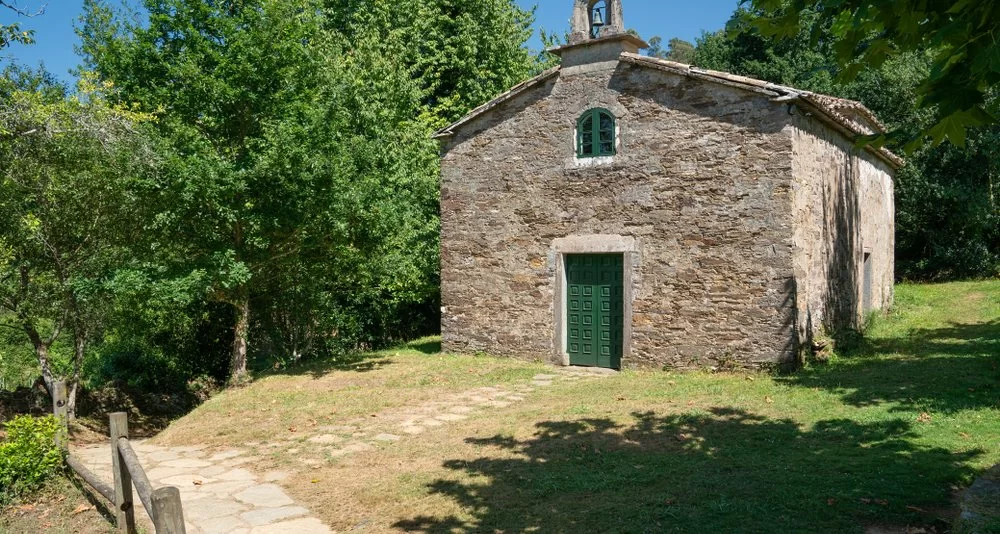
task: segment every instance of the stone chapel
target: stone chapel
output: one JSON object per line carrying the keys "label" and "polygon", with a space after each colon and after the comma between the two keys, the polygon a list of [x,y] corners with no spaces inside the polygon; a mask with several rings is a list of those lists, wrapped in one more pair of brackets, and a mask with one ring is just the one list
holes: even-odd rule
{"label": "stone chapel", "polygon": [[759,366],[797,362],[821,330],[857,329],[867,315],[892,305],[894,274],[894,174],[903,161],[885,149],[855,146],[856,137],[886,130],[873,113],[860,103],[641,55],[647,43],[625,32],[621,0],[575,0],[569,43],[551,50],[561,58],[561,65],[517,86],[437,134],[442,144],[441,221],[442,330],[444,350],[547,359],[557,364],[613,368],[656,367]]}

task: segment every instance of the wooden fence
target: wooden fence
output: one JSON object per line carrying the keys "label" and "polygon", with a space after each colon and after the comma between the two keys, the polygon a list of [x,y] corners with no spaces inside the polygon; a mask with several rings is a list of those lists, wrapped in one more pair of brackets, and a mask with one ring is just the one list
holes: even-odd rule
{"label": "wooden fence", "polygon": [[[109,415],[110,423],[110,437],[114,483],[107,484],[70,454],[67,454],[67,464],[77,476],[84,481],[109,503],[116,514],[118,532],[133,534],[137,532],[135,519],[132,487],[134,487],[142,504],[153,522],[157,534],[186,534],[179,489],[175,487],[153,488],[129,440],[127,413],[114,413]],[[66,383],[56,382],[53,389],[54,415],[63,423],[55,439],[60,447],[68,449],[68,424]]]}

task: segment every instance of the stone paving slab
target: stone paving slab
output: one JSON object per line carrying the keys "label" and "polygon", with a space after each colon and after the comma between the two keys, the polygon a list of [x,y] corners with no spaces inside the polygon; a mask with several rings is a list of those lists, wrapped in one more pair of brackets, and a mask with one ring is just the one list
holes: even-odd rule
{"label": "stone paving slab", "polygon": [[[161,447],[149,445],[141,441],[134,441],[133,445],[154,487],[175,486],[180,490],[182,505],[189,534],[250,534],[265,533],[330,534],[331,530],[305,508],[295,504],[282,488],[273,483],[288,477],[288,473],[270,472],[259,478],[252,472],[238,466],[250,460],[245,451],[237,449],[204,453],[205,447]],[[110,445],[99,445],[82,448],[74,448],[71,453],[98,476],[108,482],[112,481]],[[153,532],[152,522],[134,493],[137,520],[147,532]]]}

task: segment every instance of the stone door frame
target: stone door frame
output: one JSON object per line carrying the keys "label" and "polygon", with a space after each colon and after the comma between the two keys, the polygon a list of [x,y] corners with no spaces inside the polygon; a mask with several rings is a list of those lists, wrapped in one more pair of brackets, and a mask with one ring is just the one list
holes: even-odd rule
{"label": "stone door frame", "polygon": [[632,326],[635,268],[639,262],[638,248],[635,238],[621,235],[581,235],[555,239],[551,246],[551,257],[554,264],[554,300],[553,305],[555,329],[553,333],[554,363],[564,366],[570,366],[570,358],[567,349],[567,327],[566,320],[567,298],[567,281],[565,269],[565,256],[576,254],[623,254],[623,309],[624,315],[622,357],[622,368],[626,368],[631,356],[632,342]]}

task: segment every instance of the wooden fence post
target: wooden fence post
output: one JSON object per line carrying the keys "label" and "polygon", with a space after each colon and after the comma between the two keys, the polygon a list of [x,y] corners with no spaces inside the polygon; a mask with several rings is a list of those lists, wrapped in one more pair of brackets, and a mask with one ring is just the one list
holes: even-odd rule
{"label": "wooden fence post", "polygon": [[52,388],[53,406],[53,413],[60,425],[56,433],[55,438],[56,445],[64,450],[68,448],[68,405],[66,381],[55,381]]}
{"label": "wooden fence post", "polygon": [[136,530],[131,476],[119,450],[118,442],[122,438],[129,438],[127,413],[110,413],[110,432],[113,466],[116,514],[118,531],[127,534],[135,534]]}
{"label": "wooden fence post", "polygon": [[153,492],[152,499],[154,525],[157,534],[186,534],[185,524],[183,514],[179,489],[175,487],[164,487]]}

